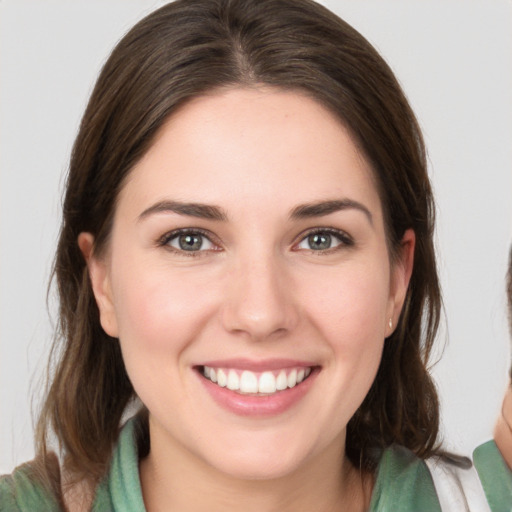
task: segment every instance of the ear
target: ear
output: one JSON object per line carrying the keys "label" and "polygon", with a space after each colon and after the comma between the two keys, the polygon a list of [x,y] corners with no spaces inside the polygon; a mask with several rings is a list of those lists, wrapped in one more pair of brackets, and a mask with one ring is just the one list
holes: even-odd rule
{"label": "ear", "polygon": [[93,291],[100,315],[100,322],[103,329],[110,337],[118,337],[118,329],[111,287],[109,266],[106,258],[99,258],[94,253],[94,237],[91,233],[81,232],[78,237],[78,245],[86,262]]}
{"label": "ear", "polygon": [[413,269],[414,263],[415,242],[416,240],[414,231],[411,229],[406,230],[400,243],[399,254],[394,262],[391,270],[390,297],[388,309],[388,314],[386,336],[390,336],[393,332],[398,322],[405,299]]}

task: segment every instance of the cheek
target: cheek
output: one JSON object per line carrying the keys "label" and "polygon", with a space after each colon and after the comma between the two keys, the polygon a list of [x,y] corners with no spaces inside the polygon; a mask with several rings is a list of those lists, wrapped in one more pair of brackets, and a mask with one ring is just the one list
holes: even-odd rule
{"label": "cheek", "polygon": [[328,359],[329,373],[332,379],[332,392],[338,397],[336,401],[347,406],[340,414],[349,414],[342,420],[347,421],[363,400],[372,384],[379,366],[386,333],[386,319],[389,295],[389,280],[385,277],[387,273],[382,269],[365,266],[364,268],[353,267],[347,272],[341,271],[331,276],[328,286],[311,288],[315,291],[308,296],[310,320],[323,339],[331,355]]}
{"label": "cheek", "polygon": [[301,293],[305,306],[303,311],[311,328],[311,336],[320,339],[326,355],[323,360],[324,367],[321,373],[323,399],[317,402],[317,417],[324,419],[326,437],[334,439],[345,427],[365,398],[375,378],[381,359],[382,350],[384,345],[386,309],[389,297],[389,280],[385,276],[389,274],[384,265],[358,265],[354,264],[332,269],[330,276],[310,273],[302,281]]}
{"label": "cheek", "polygon": [[387,312],[389,305],[389,281],[385,278],[386,272],[373,271],[367,267],[361,268],[356,267],[346,271],[333,272],[329,279],[324,280],[324,285],[320,286],[312,280],[307,287],[310,291],[306,296],[309,303],[309,309],[313,321],[319,329],[325,333],[334,349],[362,349],[365,344],[378,343],[384,339]]}
{"label": "cheek", "polygon": [[161,401],[166,389],[181,389],[183,377],[188,370],[188,349],[194,342],[212,314],[213,306],[210,295],[200,293],[200,283],[195,283],[172,275],[168,268],[159,269],[154,263],[145,270],[145,265],[140,266],[137,274],[125,274],[126,267],[119,266],[116,270],[117,278],[114,282],[115,307],[119,330],[119,340],[126,369],[137,395],[152,412],[171,407],[181,398],[169,399],[172,395],[165,395],[168,399]]}
{"label": "cheek", "polygon": [[[165,351],[174,354],[185,347],[194,337],[208,317],[212,308],[209,294],[201,293],[201,283],[181,278],[179,272],[173,272],[164,266],[160,268],[153,263],[146,265],[142,262],[136,265],[124,266],[120,265],[116,270],[113,286],[115,308],[119,329],[119,336],[122,346],[143,349],[144,354],[156,353],[161,356]],[[136,266],[138,271],[133,271]],[[130,275],[138,277],[126,277]]]}

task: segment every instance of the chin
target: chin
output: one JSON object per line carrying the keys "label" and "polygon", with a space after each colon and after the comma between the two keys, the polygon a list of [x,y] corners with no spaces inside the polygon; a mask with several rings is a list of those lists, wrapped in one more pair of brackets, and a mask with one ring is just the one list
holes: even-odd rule
{"label": "chin", "polygon": [[290,461],[276,460],[275,454],[270,454],[265,457],[257,457],[251,458],[237,457],[233,459],[223,461],[222,463],[217,465],[218,470],[231,478],[242,480],[254,481],[273,480],[283,478],[294,473],[300,468],[301,464],[297,461],[288,460]]}
{"label": "chin", "polygon": [[272,439],[264,439],[255,434],[249,442],[237,443],[232,442],[219,448],[217,453],[209,453],[209,463],[222,473],[232,478],[243,480],[272,480],[282,478],[299,471],[301,467],[305,467],[307,462],[313,456],[309,446],[300,446],[283,442],[280,437]]}

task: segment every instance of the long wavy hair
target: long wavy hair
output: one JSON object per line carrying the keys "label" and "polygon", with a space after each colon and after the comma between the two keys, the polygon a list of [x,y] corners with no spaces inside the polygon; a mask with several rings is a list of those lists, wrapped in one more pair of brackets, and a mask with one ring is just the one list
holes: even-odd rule
{"label": "long wavy hair", "polygon": [[221,87],[266,87],[303,92],[334,113],[349,131],[372,166],[383,207],[390,258],[396,258],[404,231],[412,227],[416,236],[414,267],[405,303],[396,330],[385,342],[381,364],[369,393],[347,427],[346,453],[355,466],[364,470],[374,470],[376,451],[397,442],[424,458],[436,452],[439,421],[437,395],[427,367],[439,321],[441,300],[433,243],[434,206],[421,131],[404,94],[392,71],[367,40],[332,12],[311,0],[177,0],[151,13],[131,29],[115,47],[100,74],[83,117],[72,152],[63,205],[63,218],[54,266],[54,276],[60,300],[59,328],[51,358],[48,390],[37,425],[38,456],[43,460],[49,457],[48,439],[56,435],[68,470],[97,481],[104,475],[119,432],[122,415],[135,393],[126,373],[118,341],[103,332],[86,265],[76,241],[81,231],[94,234],[96,255],[107,248],[118,194],[132,168],[150,148],[161,126],[185,102]]}

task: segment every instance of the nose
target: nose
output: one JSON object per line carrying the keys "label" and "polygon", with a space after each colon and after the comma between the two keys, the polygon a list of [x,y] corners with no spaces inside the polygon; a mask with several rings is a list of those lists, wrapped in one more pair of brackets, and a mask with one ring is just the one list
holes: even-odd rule
{"label": "nose", "polygon": [[223,310],[223,318],[224,328],[230,332],[240,334],[252,340],[263,340],[282,336],[291,331],[297,326],[299,318],[298,308],[294,297],[292,280],[282,264],[270,257],[257,259],[253,257],[248,261],[238,263],[229,278],[228,290]]}

